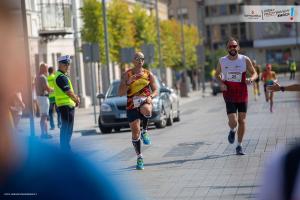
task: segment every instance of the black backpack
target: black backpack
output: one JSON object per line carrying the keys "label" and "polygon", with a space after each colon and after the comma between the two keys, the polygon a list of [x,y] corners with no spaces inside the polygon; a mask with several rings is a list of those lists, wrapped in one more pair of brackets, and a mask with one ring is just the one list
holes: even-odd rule
{"label": "black backpack", "polygon": [[297,176],[300,176],[300,169],[299,171],[300,165],[300,145],[298,145],[289,150],[288,152],[285,156],[284,163],[284,186],[283,184],[284,190],[284,196],[285,200],[291,200],[295,185],[295,183]]}

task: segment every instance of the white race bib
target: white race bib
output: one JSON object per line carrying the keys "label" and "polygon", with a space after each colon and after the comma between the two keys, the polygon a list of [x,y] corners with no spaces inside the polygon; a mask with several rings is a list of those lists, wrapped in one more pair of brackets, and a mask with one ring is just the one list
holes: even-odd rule
{"label": "white race bib", "polygon": [[141,96],[134,96],[133,99],[134,108],[136,108],[140,107],[143,102],[147,99],[147,97]]}
{"label": "white race bib", "polygon": [[241,82],[242,78],[242,73],[240,72],[227,72],[226,80],[232,82]]}

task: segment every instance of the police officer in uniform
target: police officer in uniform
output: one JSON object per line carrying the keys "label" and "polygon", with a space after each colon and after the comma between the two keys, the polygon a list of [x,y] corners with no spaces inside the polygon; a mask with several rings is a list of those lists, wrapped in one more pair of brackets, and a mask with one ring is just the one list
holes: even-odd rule
{"label": "police officer in uniform", "polygon": [[72,136],[74,121],[75,107],[79,105],[80,99],[74,92],[71,81],[67,74],[70,66],[71,60],[69,55],[65,55],[58,58],[58,70],[55,74],[54,88],[56,104],[61,115],[61,119],[62,123],[60,130],[60,145],[62,150],[67,150],[67,151],[71,149],[70,145],[70,141]]}

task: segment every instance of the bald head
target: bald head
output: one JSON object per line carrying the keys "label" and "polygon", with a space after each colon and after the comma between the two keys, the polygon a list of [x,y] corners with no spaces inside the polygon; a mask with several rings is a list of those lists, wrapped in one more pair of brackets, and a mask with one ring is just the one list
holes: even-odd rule
{"label": "bald head", "polygon": [[136,67],[142,67],[144,63],[144,54],[141,52],[136,52],[134,56],[134,61],[133,62]]}
{"label": "bald head", "polygon": [[141,58],[144,59],[144,54],[141,52],[136,52],[134,56],[134,60],[135,59]]}

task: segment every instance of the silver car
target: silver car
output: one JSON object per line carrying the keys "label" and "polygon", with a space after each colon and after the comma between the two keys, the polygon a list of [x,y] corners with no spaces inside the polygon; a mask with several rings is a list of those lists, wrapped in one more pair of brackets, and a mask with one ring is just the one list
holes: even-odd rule
{"label": "silver car", "polygon": [[[118,89],[120,84],[120,80],[115,80],[110,86],[106,94],[107,95],[99,94],[98,97],[100,100],[100,114],[98,120],[98,124],[100,129],[102,133],[111,133],[113,128],[117,133],[122,128],[128,128],[129,124],[126,113],[127,97],[122,95],[122,97],[118,96]],[[150,123],[154,123],[157,128],[163,128],[168,125],[172,125],[174,121],[180,121],[179,99],[176,93],[171,89],[165,86],[157,78],[156,80],[159,87],[159,95],[153,99],[153,107],[152,116],[150,119]]]}

